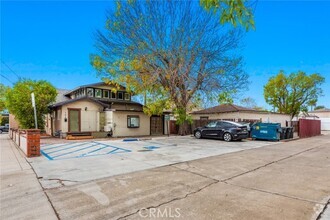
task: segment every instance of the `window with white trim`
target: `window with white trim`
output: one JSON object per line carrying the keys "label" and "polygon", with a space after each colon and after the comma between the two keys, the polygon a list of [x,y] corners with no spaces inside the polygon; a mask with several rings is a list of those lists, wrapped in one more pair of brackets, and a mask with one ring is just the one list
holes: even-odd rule
{"label": "window with white trim", "polygon": [[116,99],[116,93],[112,91],[111,92],[111,99]]}
{"label": "window with white trim", "polygon": [[127,118],[127,127],[130,128],[139,128],[140,120],[139,121],[139,116],[135,115],[128,115]]}
{"label": "window with white trim", "polygon": [[100,89],[95,89],[95,97],[100,98],[102,98],[102,90]]}
{"label": "window with white trim", "polygon": [[56,116],[57,120],[61,120],[61,109],[58,109],[56,114],[57,118]]}
{"label": "window with white trim", "polygon": [[119,100],[123,100],[124,96],[123,98],[123,92],[118,92],[118,98]]}
{"label": "window with white trim", "polygon": [[125,93],[125,100],[130,100],[130,94],[129,93]]}
{"label": "window with white trim", "polygon": [[87,88],[87,96],[89,97],[93,97],[94,96],[94,92],[93,88]]}
{"label": "window with white trim", "polygon": [[106,98],[110,98],[109,95],[109,90],[103,90],[103,97]]}

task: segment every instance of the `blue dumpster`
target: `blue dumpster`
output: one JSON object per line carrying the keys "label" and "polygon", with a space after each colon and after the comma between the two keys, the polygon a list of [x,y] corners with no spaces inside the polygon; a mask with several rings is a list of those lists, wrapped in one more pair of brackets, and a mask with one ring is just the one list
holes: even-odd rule
{"label": "blue dumpster", "polygon": [[251,136],[253,139],[270,140],[274,141],[278,141],[280,140],[281,128],[281,124],[279,123],[257,123],[253,125],[251,131]]}

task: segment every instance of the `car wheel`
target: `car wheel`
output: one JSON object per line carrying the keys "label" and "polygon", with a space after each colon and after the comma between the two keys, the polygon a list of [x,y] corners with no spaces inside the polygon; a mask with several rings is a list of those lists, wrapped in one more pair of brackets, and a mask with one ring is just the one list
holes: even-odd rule
{"label": "car wheel", "polygon": [[2,132],[2,130],[0,130],[0,135]]}
{"label": "car wheel", "polygon": [[198,139],[199,139],[203,136],[202,135],[200,131],[196,131],[194,136]]}
{"label": "car wheel", "polygon": [[232,137],[230,133],[226,133],[223,135],[223,139],[227,142],[231,141],[232,139]]}

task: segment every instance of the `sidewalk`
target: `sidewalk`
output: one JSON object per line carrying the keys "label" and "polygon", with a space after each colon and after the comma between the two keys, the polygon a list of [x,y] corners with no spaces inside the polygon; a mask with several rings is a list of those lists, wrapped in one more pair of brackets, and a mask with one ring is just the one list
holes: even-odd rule
{"label": "sidewalk", "polygon": [[[329,219],[330,185],[330,134],[299,140],[231,153],[135,172],[45,190],[52,203],[61,219],[175,219],[244,219],[307,219]],[[0,136],[1,162],[1,212],[0,219],[58,219],[55,214],[33,171],[7,135],[7,133]]]}
{"label": "sidewalk", "polygon": [[58,219],[37,179],[35,174],[30,166],[27,162],[22,152],[18,150],[13,142],[9,139],[8,134],[0,134],[0,151],[1,155],[0,164],[0,183],[1,187],[0,202],[0,219],[45,219],[49,220],[54,219]]}

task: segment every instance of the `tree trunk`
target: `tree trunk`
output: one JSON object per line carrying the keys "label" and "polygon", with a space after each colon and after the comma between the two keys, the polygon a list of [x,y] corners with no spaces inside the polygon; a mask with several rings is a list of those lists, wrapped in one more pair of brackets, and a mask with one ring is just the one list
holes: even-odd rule
{"label": "tree trunk", "polygon": [[183,124],[179,125],[179,129],[178,134],[182,136],[185,135],[187,135],[191,134],[191,127],[188,122],[189,121],[185,121]]}

